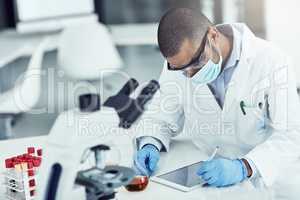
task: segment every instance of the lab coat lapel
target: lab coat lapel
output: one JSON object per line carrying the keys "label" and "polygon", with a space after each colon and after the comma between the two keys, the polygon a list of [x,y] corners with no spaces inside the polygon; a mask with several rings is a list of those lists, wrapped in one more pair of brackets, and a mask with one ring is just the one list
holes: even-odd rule
{"label": "lab coat lapel", "polygon": [[230,111],[234,102],[238,101],[241,97],[243,93],[248,82],[249,74],[252,66],[251,65],[251,58],[253,55],[254,51],[255,36],[247,27],[246,25],[237,24],[236,28],[241,30],[243,35],[242,42],[242,50],[240,59],[237,67],[234,72],[230,81],[225,95],[225,99],[223,108],[223,112],[225,113]]}
{"label": "lab coat lapel", "polygon": [[[220,113],[221,111],[221,109],[211,90],[209,88],[207,84],[197,84],[190,81],[191,85],[192,92],[192,96],[196,103],[200,105],[192,105],[195,106],[200,106],[201,103],[203,103],[203,109],[199,109],[202,110],[210,110],[210,112],[216,112]],[[194,106],[193,109],[195,109]]]}

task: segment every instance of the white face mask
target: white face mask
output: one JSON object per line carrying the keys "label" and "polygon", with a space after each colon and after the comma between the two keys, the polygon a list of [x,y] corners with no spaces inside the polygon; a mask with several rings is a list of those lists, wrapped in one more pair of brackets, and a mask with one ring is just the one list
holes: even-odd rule
{"label": "white face mask", "polygon": [[219,63],[214,63],[210,58],[208,61],[191,79],[194,83],[201,84],[205,84],[209,83],[213,81],[217,78],[221,71],[222,61],[222,56],[220,55]]}

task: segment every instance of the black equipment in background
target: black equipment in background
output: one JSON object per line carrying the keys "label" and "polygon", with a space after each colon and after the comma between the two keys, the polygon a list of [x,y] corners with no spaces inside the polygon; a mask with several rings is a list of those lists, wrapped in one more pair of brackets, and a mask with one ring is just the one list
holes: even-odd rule
{"label": "black equipment in background", "polygon": [[4,0],[0,1],[0,30],[3,29],[7,28],[11,28],[15,27],[15,22],[14,7],[13,3],[14,4],[13,0]]}

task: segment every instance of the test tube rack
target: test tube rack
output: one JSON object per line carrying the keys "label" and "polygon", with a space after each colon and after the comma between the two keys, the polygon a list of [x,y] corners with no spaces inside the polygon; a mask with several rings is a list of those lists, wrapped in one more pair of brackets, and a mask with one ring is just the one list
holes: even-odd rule
{"label": "test tube rack", "polygon": [[36,186],[36,176],[38,172],[38,168],[40,167],[42,159],[42,149],[37,149],[36,151],[34,147],[28,147],[26,153],[5,159],[5,165],[6,171],[3,173],[4,177],[5,197],[9,200],[32,200],[35,198]]}

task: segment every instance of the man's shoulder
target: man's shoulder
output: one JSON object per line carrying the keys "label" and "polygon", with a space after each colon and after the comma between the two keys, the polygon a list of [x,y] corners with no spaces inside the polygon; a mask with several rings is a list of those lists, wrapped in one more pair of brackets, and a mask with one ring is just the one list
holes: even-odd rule
{"label": "man's shoulder", "polygon": [[278,46],[274,43],[270,41],[269,41],[256,37],[255,40],[255,53],[254,60],[257,60],[258,62],[262,62],[264,61],[268,63],[272,63],[277,64],[285,62],[287,62],[288,58],[289,58],[285,52]]}

